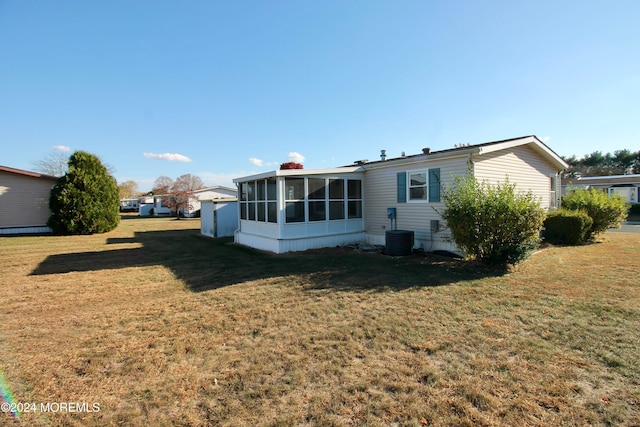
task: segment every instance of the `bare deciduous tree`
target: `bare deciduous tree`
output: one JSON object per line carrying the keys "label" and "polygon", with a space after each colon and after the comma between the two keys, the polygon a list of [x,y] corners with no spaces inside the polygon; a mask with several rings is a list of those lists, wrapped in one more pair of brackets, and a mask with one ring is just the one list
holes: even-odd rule
{"label": "bare deciduous tree", "polygon": [[68,166],[69,156],[63,152],[59,151],[54,151],[46,154],[42,159],[33,162],[34,168],[37,172],[53,176],[60,177],[64,175],[68,170]]}
{"label": "bare deciduous tree", "polygon": [[164,195],[169,193],[169,191],[173,185],[173,181],[170,177],[166,176],[160,176],[155,180],[154,185],[151,192],[155,195]]}

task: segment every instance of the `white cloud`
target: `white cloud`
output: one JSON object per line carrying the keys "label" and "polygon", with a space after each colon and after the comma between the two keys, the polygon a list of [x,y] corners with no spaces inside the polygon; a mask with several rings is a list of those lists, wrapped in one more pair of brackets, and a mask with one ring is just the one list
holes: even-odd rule
{"label": "white cloud", "polygon": [[304,163],[305,159],[305,157],[301,154],[297,152],[290,152],[288,156],[288,161],[291,162],[300,163]]}
{"label": "white cloud", "polygon": [[152,159],[163,160],[173,161],[186,162],[191,162],[192,160],[188,157],[181,154],[175,153],[165,153],[161,154],[145,152],[143,155],[148,158]]}
{"label": "white cloud", "polygon": [[247,160],[253,164],[259,166],[263,166],[263,160],[256,158],[252,157]]}
{"label": "white cloud", "polygon": [[70,147],[62,145],[55,145],[57,146],[52,146],[53,150],[63,152],[68,152],[72,149]]}
{"label": "white cloud", "polygon": [[546,143],[547,142],[552,138],[548,136],[546,136],[542,138],[542,141]]}
{"label": "white cloud", "polygon": [[277,162],[266,162],[261,159],[255,158],[256,157],[252,157],[248,159],[250,163],[251,163],[257,166],[263,167],[267,167],[279,165],[279,163]]}

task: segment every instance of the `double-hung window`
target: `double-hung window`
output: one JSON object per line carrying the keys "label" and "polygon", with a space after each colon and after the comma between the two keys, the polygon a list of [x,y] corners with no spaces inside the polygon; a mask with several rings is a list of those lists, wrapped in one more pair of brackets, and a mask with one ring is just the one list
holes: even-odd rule
{"label": "double-hung window", "polygon": [[428,173],[426,169],[421,171],[412,171],[408,173],[408,181],[409,201],[424,201],[428,200],[428,179],[427,181]]}
{"label": "double-hung window", "polygon": [[428,169],[407,171],[407,172],[397,172],[397,203],[417,202],[421,201],[435,203],[440,202],[440,168],[430,168]]}

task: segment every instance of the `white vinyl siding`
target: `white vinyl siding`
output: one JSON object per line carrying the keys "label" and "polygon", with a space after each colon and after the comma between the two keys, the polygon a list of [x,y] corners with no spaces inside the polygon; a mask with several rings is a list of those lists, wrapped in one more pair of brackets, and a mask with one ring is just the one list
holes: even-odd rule
{"label": "white vinyl siding", "polygon": [[0,228],[46,227],[47,222],[51,214],[49,207],[49,200],[51,190],[57,180],[40,177],[34,177],[10,172],[0,171]]}
{"label": "white vinyl siding", "polygon": [[[522,146],[474,157],[474,173],[479,182],[485,180],[494,185],[499,182],[504,182],[506,176],[512,184],[516,184],[516,191],[526,192],[531,190],[534,195],[539,197],[542,208],[548,208],[552,205],[551,200],[550,178],[556,176],[557,171],[540,155],[528,146]],[[556,196],[560,190],[556,189]]]}
{"label": "white vinyl siding", "polygon": [[[423,246],[425,250],[438,249],[452,250],[451,246],[446,240],[449,235],[447,231],[440,231],[431,236],[430,225],[430,220],[439,220],[442,228],[442,220],[437,211],[444,208],[444,203],[440,202],[418,203],[402,203],[397,200],[397,173],[404,172],[409,173],[420,170],[425,172],[429,169],[440,168],[441,189],[446,189],[448,185],[452,185],[454,176],[466,174],[468,170],[467,161],[467,155],[453,158],[425,162],[411,165],[379,166],[375,168],[368,169],[365,174],[365,184],[364,198],[366,206],[365,226],[369,240],[375,243],[380,243],[384,241],[385,232],[390,229],[390,222],[387,216],[387,208],[395,206],[397,214],[396,229],[414,231],[416,246]],[[433,241],[434,247],[429,248]]]}

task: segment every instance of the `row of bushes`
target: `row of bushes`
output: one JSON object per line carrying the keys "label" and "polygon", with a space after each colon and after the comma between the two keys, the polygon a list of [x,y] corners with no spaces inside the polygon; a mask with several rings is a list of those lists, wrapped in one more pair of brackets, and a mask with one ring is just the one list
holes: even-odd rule
{"label": "row of bushes", "polygon": [[556,244],[582,244],[593,240],[595,236],[609,228],[619,226],[626,216],[629,205],[619,196],[610,197],[604,192],[593,190],[577,190],[563,197],[562,202],[563,208],[547,214],[540,206],[539,200],[530,192],[524,193],[516,192],[515,185],[507,181],[493,186],[485,182],[478,182],[472,175],[464,177],[459,177],[454,180],[454,185],[446,189],[443,194],[445,208],[439,212],[448,225],[453,240],[460,250],[469,258],[478,260],[487,264],[499,265],[514,264],[527,258],[541,241],[541,236],[548,242]]}
{"label": "row of bushes", "polygon": [[550,212],[545,219],[542,234],[543,238],[549,243],[574,245],[587,243],[593,241],[597,235],[613,227],[619,227],[620,223],[626,218],[629,206],[621,197],[608,195],[600,190],[576,190],[562,197],[562,209]]}

